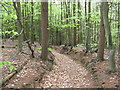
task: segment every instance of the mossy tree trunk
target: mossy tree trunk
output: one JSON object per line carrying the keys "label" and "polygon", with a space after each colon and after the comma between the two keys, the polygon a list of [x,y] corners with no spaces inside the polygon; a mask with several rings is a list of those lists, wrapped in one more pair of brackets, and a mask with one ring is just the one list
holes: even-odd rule
{"label": "mossy tree trunk", "polygon": [[112,39],[111,30],[108,16],[109,8],[108,2],[107,1],[103,1],[105,2],[102,2],[102,7],[103,19],[106,33],[107,37],[107,41],[109,50],[109,71],[111,72],[115,72],[116,71],[115,62],[115,50],[113,46]]}

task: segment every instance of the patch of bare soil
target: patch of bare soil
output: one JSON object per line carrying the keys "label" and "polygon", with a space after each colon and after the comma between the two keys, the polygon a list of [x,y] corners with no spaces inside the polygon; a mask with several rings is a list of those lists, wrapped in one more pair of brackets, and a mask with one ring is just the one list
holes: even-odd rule
{"label": "patch of bare soil", "polygon": [[[117,71],[114,73],[109,73],[108,70],[109,65],[108,64],[108,60],[109,52],[106,48],[105,53],[105,60],[100,62],[101,61],[96,61],[97,53],[93,52],[94,53],[89,53],[85,55],[84,54],[84,48],[80,48],[78,49],[74,49],[70,52],[66,54],[67,53],[62,53],[76,61],[78,63],[82,63],[83,66],[91,73],[92,73],[93,79],[95,82],[94,81],[94,86],[98,87],[109,88],[118,88],[119,86],[118,80],[119,80],[118,68],[119,64],[118,62],[119,62],[118,58],[119,59],[118,55],[119,57],[117,50],[115,54],[116,63],[116,67]],[[56,49],[59,53],[60,51],[62,49],[56,46]]]}
{"label": "patch of bare soil", "polygon": [[[90,75],[86,69],[82,66],[81,65],[76,63],[75,61],[71,59],[67,56],[63,54],[61,54],[57,52],[54,50],[52,50],[53,55],[54,53],[55,59],[55,63],[57,64],[53,65],[53,70],[50,72],[46,73],[43,79],[40,84],[40,89],[41,87],[44,88],[94,88],[93,83],[93,82]],[[89,78],[88,76],[89,74]]]}

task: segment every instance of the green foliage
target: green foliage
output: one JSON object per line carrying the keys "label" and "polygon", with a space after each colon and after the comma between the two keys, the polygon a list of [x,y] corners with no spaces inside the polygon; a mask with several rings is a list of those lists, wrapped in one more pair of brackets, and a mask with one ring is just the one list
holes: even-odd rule
{"label": "green foliage", "polygon": [[9,34],[18,35],[18,33],[16,31],[12,30],[10,31],[4,31],[0,32],[0,36],[1,34],[5,36],[6,34],[11,35]]}
{"label": "green foliage", "polygon": [[0,64],[0,68],[4,68],[4,65],[2,64]]}
{"label": "green foliage", "polygon": [[6,61],[2,61],[2,64],[7,65],[8,65],[12,62]]}
{"label": "green foliage", "polygon": [[10,72],[11,71],[16,69],[12,64],[11,66],[11,62],[7,61],[0,61],[0,68],[3,68],[8,65],[9,67]]}
{"label": "green foliage", "polygon": [[36,48],[37,50],[41,50],[43,48]]}
{"label": "green foliage", "polygon": [[[48,6],[49,16],[48,14],[49,25],[48,30],[51,30],[50,33],[52,31],[52,35],[49,35],[54,38],[53,42],[56,38],[56,30],[63,34],[61,36],[62,38],[67,37],[61,42],[64,43],[68,38],[69,37],[64,35],[69,32],[66,30],[71,30],[72,36],[73,38],[73,28],[76,27],[77,31],[77,36],[81,31],[82,35],[82,40],[85,45],[85,43],[86,23],[86,19],[87,19],[89,14],[90,14],[90,21],[91,29],[90,27],[92,37],[95,37],[96,42],[98,42],[99,33],[98,33],[100,30],[100,3],[95,4],[91,5],[91,13],[89,13],[87,11],[87,15],[85,17],[85,10],[83,6],[82,8],[82,3],[84,5],[81,1],[80,5],[81,7],[78,7],[78,2],[74,3],[68,2],[70,3],[63,2],[65,3],[58,2],[54,1],[56,2],[50,2]],[[40,20],[41,12],[40,3],[34,3],[34,6],[30,5],[32,4],[29,2],[21,2],[21,17],[23,26],[25,30],[26,31],[29,29],[30,29],[31,20],[31,16],[33,16],[34,27],[35,33],[35,39],[38,40],[40,36],[39,36]],[[10,2],[4,3],[6,2],[1,2],[1,5],[5,5],[3,6],[5,7],[1,8],[2,13],[0,13],[0,16],[2,16],[2,32],[0,32],[0,35],[6,36],[6,34],[10,36],[14,35],[18,35],[17,30],[17,16],[12,2]],[[118,23],[118,3],[114,2],[110,2],[109,5],[109,14],[108,14],[111,26],[111,32],[113,40],[114,45],[118,45],[119,40],[118,33],[119,33],[118,26],[120,23]],[[31,13],[31,7],[33,7],[34,11],[34,14]],[[75,5],[75,11],[73,15],[73,8]],[[81,45],[77,45],[75,48],[81,47]],[[95,44],[90,45],[92,46],[98,46]],[[24,32],[29,34],[30,34],[30,32]],[[50,40],[50,44],[52,41],[53,40]],[[41,50],[40,48],[37,50]],[[78,38],[79,37],[75,38],[78,39]],[[74,23],[75,20],[75,25]]]}
{"label": "green foliage", "polygon": [[[36,48],[37,50],[41,50],[43,48]],[[51,49],[53,48],[48,48],[49,51],[53,50]]]}
{"label": "green foliage", "polygon": [[80,48],[84,46],[84,44],[78,44],[74,47],[72,48],[75,49]]}
{"label": "green foliage", "polygon": [[16,68],[12,65],[10,65],[9,70],[11,71],[15,69]]}
{"label": "green foliage", "polygon": [[93,43],[92,42],[91,47],[97,47],[99,45],[97,43]]}
{"label": "green foliage", "polygon": [[53,50],[51,49],[53,48],[48,48],[49,51]]}

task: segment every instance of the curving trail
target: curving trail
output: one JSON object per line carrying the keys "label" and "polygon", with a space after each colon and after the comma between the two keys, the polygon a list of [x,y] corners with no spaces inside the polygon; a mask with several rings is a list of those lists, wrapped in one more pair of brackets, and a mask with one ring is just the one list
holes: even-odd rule
{"label": "curving trail", "polygon": [[47,73],[44,77],[40,84],[40,87],[47,88],[90,88],[92,87],[93,89],[93,81],[91,80],[91,76],[84,67],[77,63],[73,60],[66,56],[57,52],[54,50],[52,50],[52,52],[55,56],[55,62],[57,64],[53,66],[53,70],[52,71]]}

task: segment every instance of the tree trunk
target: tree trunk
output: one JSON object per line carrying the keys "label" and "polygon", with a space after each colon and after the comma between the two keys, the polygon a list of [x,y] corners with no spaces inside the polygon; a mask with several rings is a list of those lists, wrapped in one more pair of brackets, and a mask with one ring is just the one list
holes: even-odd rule
{"label": "tree trunk", "polygon": [[[78,32],[79,30],[78,35],[78,44],[82,44],[82,18],[81,17],[82,15],[80,2],[78,2],[78,16],[80,20],[79,22],[78,20],[78,25],[79,27],[78,30],[79,28]],[[78,1],[79,1],[80,0],[78,0]]]}
{"label": "tree trunk", "polygon": [[115,68],[116,70],[115,65],[115,50],[111,50],[113,49],[112,38],[111,34],[111,30],[108,17],[108,14],[109,8],[107,0],[106,2],[102,2],[103,7],[102,5],[103,9],[102,8],[103,12],[102,10],[103,15],[103,19],[106,33],[107,34],[108,46],[110,54],[109,55],[109,71],[114,72],[115,72]]}
{"label": "tree trunk", "polygon": [[103,20],[102,7],[102,6],[101,4],[100,11],[100,15],[101,13],[100,20],[101,18],[100,25],[100,31],[99,40],[98,49],[97,58],[100,60],[104,60],[104,52],[105,38],[105,32]]}
{"label": "tree trunk", "polygon": [[109,6],[108,7],[108,2],[102,2],[103,6],[103,19],[106,32],[107,36],[108,48],[111,49],[113,48],[112,39],[110,27],[108,16]]}
{"label": "tree trunk", "polygon": [[115,72],[116,71],[115,60],[115,50],[111,50],[109,56],[109,71],[111,72]]}
{"label": "tree trunk", "polygon": [[[70,14],[70,2],[66,2],[66,18],[67,18],[69,18]],[[71,30],[69,26],[67,29],[68,29],[68,43],[69,41],[68,45],[72,45]],[[69,20],[67,19],[66,22],[66,24],[69,24]],[[68,3],[68,4],[67,5],[67,3]]]}
{"label": "tree trunk", "polygon": [[[18,24],[18,27],[17,28],[18,28],[18,32],[20,35],[18,36],[18,52],[22,52],[22,41],[23,41],[23,33],[20,32],[22,31],[22,23],[21,22],[22,20],[21,20],[21,5],[20,5],[20,2],[13,2],[13,5],[16,11],[16,15],[17,15],[17,24]],[[17,4],[17,5],[16,5]],[[21,33],[21,34],[20,33]]]}
{"label": "tree trunk", "polygon": [[[74,21],[74,45],[75,47],[77,43],[76,42],[76,20],[74,19],[73,23]],[[73,14],[74,18],[76,15],[76,11],[75,8],[76,10],[76,5],[74,1],[73,6]]]}
{"label": "tree trunk", "polygon": [[119,34],[119,39],[118,42],[119,40],[118,44],[118,48],[120,53],[120,3],[118,3],[118,31],[119,29],[118,36]]}
{"label": "tree trunk", "polygon": [[41,56],[42,60],[47,60],[48,52],[48,28],[47,30],[48,26],[48,2],[41,2],[41,23],[42,37],[42,42],[41,43],[42,47],[42,51]]}
{"label": "tree trunk", "polygon": [[32,14],[31,19],[31,39],[30,37],[31,41],[31,44],[35,43],[34,42],[34,25],[33,20],[34,10],[33,6],[34,6],[33,0],[32,0],[31,5],[31,10]]}
{"label": "tree trunk", "polygon": [[[86,53],[89,51],[90,47],[90,32],[91,26],[90,28],[91,24],[90,26],[90,20],[91,14],[90,16],[91,10],[91,0],[90,0],[88,4],[88,19],[86,18],[87,19],[86,22]],[[87,8],[85,8],[85,12],[85,16],[87,16],[87,11],[86,13]],[[86,1],[85,3],[85,7],[86,7]]]}

